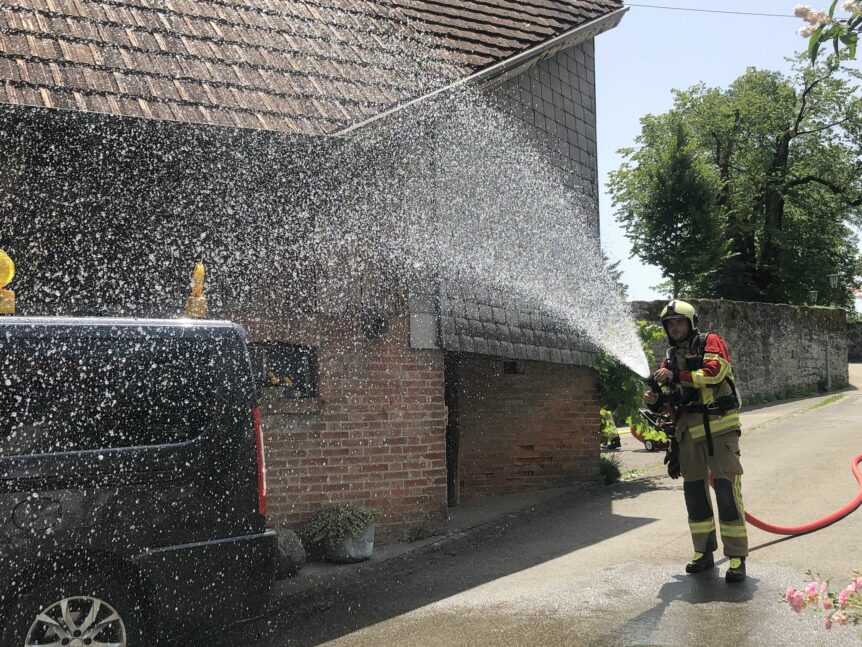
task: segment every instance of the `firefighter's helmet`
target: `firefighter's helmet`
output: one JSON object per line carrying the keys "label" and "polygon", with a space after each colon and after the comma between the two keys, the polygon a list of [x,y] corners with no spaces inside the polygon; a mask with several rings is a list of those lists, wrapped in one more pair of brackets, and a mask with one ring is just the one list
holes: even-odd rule
{"label": "firefighter's helmet", "polygon": [[693,305],[685,301],[675,299],[671,301],[665,306],[661,312],[660,317],[663,326],[667,333],[667,326],[666,322],[670,319],[681,318],[687,319],[690,325],[690,332],[697,330],[698,320],[696,310]]}

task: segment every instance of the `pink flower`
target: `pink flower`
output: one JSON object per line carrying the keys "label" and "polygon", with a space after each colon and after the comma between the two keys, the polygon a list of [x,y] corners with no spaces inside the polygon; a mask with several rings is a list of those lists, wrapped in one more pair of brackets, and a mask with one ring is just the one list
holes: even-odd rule
{"label": "pink flower", "polygon": [[840,611],[834,615],[833,619],[841,625],[846,625],[848,618],[847,613]]}
{"label": "pink flower", "polygon": [[824,625],[827,630],[831,629],[832,625],[832,620],[830,614],[827,613],[824,618]]}
{"label": "pink flower", "polygon": [[829,586],[828,582],[822,582],[820,585],[820,593],[821,595],[825,594],[828,590]]}
{"label": "pink flower", "polygon": [[841,608],[845,607],[847,600],[850,595],[855,592],[855,586],[851,584],[846,587],[840,593],[838,597],[838,604]]}
{"label": "pink flower", "polygon": [[789,587],[786,589],[785,596],[785,601],[789,603],[792,599],[796,591],[797,590],[793,587]]}
{"label": "pink flower", "polygon": [[791,607],[795,612],[800,613],[803,608],[805,608],[806,604],[804,595],[802,591],[795,591],[789,603]]}
{"label": "pink flower", "polygon": [[822,608],[827,611],[833,608],[833,605],[832,600],[828,597],[823,597],[822,600]]}
{"label": "pink flower", "polygon": [[817,598],[819,585],[815,582],[811,582],[805,586],[805,594],[809,602],[813,602]]}

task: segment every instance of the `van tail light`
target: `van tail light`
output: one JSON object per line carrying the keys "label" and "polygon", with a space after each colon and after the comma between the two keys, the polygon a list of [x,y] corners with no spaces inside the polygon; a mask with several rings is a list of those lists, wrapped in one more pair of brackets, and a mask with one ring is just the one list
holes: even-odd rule
{"label": "van tail light", "polygon": [[254,407],[252,410],[253,431],[256,445],[257,469],[258,487],[258,513],[262,515],[266,515],[266,473],[263,438],[260,411],[258,407]]}

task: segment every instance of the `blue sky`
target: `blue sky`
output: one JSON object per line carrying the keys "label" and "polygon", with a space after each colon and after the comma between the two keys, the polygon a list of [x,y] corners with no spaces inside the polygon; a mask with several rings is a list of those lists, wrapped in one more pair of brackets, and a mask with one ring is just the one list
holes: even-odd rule
{"label": "blue sky", "polygon": [[[615,219],[606,187],[608,172],[618,167],[622,160],[616,152],[621,147],[631,146],[640,129],[639,120],[643,114],[664,112],[671,107],[671,89],[688,87],[701,81],[708,85],[725,87],[749,67],[789,71],[791,65],[783,59],[808,45],[796,32],[804,23],[791,15],[797,0],[642,0],[644,4],[700,9],[781,14],[792,17],[769,17],[691,12],[631,6],[619,27],[596,38],[597,127],[602,247],[611,260],[622,260],[623,281],[629,286],[629,298],[635,300],[667,297],[650,288],[662,281],[659,271],[636,258],[629,259],[630,245]],[[817,9],[828,8],[829,0],[807,2]]]}

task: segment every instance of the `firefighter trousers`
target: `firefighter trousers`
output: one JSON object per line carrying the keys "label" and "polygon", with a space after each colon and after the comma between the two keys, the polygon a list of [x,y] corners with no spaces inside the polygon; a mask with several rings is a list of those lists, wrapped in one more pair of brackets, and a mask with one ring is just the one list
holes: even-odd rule
{"label": "firefighter trousers", "polygon": [[729,557],[745,557],[749,553],[741,486],[742,469],[739,446],[740,431],[729,431],[713,437],[713,455],[709,456],[705,439],[694,440],[686,429],[679,435],[679,457],[690,530],[695,552],[710,552],[717,549],[715,518],[710,495],[709,474],[713,477],[724,554]]}

